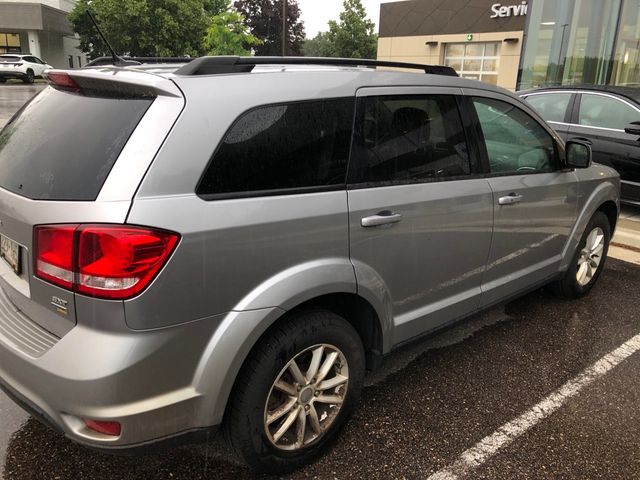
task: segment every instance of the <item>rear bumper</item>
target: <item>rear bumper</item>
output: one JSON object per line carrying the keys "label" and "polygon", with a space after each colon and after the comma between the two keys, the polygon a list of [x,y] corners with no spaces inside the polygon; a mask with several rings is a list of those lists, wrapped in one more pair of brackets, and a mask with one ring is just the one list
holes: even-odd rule
{"label": "rear bumper", "polygon": [[[36,356],[0,332],[0,387],[23,408],[45,423],[78,443],[103,450],[116,451],[147,447],[158,442],[175,443],[209,436],[222,414],[209,402],[218,392],[201,393],[194,385],[195,373],[218,323],[215,317],[160,330],[139,332],[128,331],[104,332],[78,325],[40,356]],[[120,436],[112,437],[88,430],[82,419],[120,422],[122,429]],[[0,308],[0,318],[8,315]]]}
{"label": "rear bumper", "polygon": [[24,71],[14,68],[4,68],[0,67],[0,77],[7,78],[21,78],[19,79],[26,77],[26,70]]}
{"label": "rear bumper", "polygon": [[[212,427],[200,428],[178,433],[167,437],[155,439],[137,444],[121,446],[112,445],[102,446],[98,446],[92,443],[86,443],[75,438],[70,439],[89,448],[106,453],[115,454],[141,454],[163,449],[172,448],[186,444],[205,443],[211,440],[216,434],[219,428],[217,425]],[[35,405],[30,403],[29,401],[0,380],[0,390],[4,392],[7,396],[24,410],[39,421],[53,430],[65,435],[65,433],[58,425]]]}

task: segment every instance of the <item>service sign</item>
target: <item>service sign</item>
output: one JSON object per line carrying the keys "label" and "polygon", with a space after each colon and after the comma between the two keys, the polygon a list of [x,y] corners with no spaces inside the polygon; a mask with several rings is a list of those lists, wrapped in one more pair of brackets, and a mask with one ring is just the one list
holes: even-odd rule
{"label": "service sign", "polygon": [[497,18],[513,17],[520,16],[526,16],[528,9],[528,4],[526,1],[522,1],[520,5],[514,5],[504,6],[499,3],[493,4],[491,7],[492,14],[490,18],[494,19]]}

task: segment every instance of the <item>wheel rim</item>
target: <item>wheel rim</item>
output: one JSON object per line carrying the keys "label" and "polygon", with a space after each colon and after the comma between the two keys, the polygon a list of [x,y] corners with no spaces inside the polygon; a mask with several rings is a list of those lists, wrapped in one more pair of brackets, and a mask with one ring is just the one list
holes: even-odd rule
{"label": "wheel rim", "polygon": [[274,446],[283,450],[296,450],[307,446],[321,438],[335,421],[341,409],[347,393],[349,378],[348,364],[344,355],[337,347],[327,344],[318,344],[304,350],[288,362],[278,375],[272,385],[264,408],[264,426],[267,437]]}
{"label": "wheel rim", "polygon": [[576,277],[578,284],[585,287],[594,277],[602,261],[602,257],[604,252],[605,240],[605,236],[604,232],[600,227],[596,227],[591,231],[586,240],[585,247],[581,250],[578,261]]}

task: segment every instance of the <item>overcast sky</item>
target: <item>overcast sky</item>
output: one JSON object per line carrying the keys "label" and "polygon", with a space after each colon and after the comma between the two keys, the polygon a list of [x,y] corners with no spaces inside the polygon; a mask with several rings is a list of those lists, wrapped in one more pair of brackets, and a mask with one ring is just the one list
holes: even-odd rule
{"label": "overcast sky", "polygon": [[[306,34],[308,38],[312,38],[319,32],[328,30],[327,24],[329,20],[338,20],[343,6],[343,0],[297,0],[301,10],[301,19],[304,21]],[[379,16],[381,3],[386,3],[394,0],[361,0],[364,6],[370,19],[375,22],[376,26],[375,32],[378,33]]]}

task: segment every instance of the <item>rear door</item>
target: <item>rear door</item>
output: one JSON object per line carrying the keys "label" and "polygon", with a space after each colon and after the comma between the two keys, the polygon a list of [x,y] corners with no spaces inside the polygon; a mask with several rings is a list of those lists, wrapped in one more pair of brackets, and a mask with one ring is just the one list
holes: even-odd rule
{"label": "rear door", "polygon": [[563,169],[560,163],[558,146],[551,132],[523,109],[520,103],[505,95],[470,91],[484,139],[489,181],[493,194],[494,228],[491,250],[482,285],[484,306],[490,305],[545,281],[557,274],[563,250],[576,218],[578,188],[576,176],[572,171]]}
{"label": "rear door", "polygon": [[570,91],[544,91],[546,92],[533,93],[525,97],[526,101],[543,117],[562,138],[566,141],[569,135],[571,115],[576,94]]}
{"label": "rear door", "polygon": [[480,177],[465,135],[458,104],[459,89],[421,88],[381,88],[361,89],[358,93],[356,128],[349,171],[348,198],[349,202],[350,252],[360,289],[383,292],[384,300],[392,311],[395,326],[394,343],[397,344],[478,309],[480,300],[480,283],[490,245],[493,213],[491,192],[486,180]]}
{"label": "rear door", "polygon": [[621,177],[622,185],[622,198],[640,203],[640,139],[634,135],[627,134],[624,130],[629,123],[640,121],[640,110],[628,100],[608,94],[597,92],[581,93],[575,113],[575,120],[570,130],[569,139],[585,139],[591,143],[594,161],[611,167],[617,170]]}

